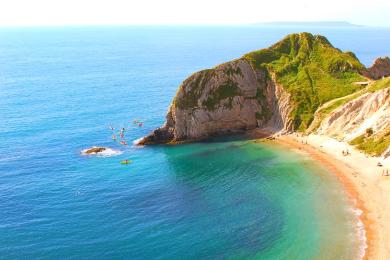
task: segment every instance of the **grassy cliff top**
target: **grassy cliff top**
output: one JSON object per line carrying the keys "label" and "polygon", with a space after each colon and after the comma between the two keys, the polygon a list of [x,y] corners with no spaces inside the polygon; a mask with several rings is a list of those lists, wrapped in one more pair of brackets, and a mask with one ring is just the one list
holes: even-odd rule
{"label": "grassy cliff top", "polygon": [[[295,130],[305,131],[313,120],[315,111],[323,104],[331,100],[349,95],[363,88],[362,86],[352,83],[366,80],[360,73],[366,69],[352,52],[344,52],[334,47],[325,37],[308,33],[289,34],[280,41],[268,48],[248,53],[238,60],[247,60],[256,70],[261,70],[268,75],[273,75],[278,83],[291,95],[292,104],[294,107],[291,117],[293,121]],[[231,99],[235,96],[240,95],[236,82],[229,77],[233,75],[242,75],[241,71],[236,71],[230,66],[231,62],[227,62],[212,69],[205,70],[195,73],[184,81],[174,100],[174,106],[183,109],[190,109],[197,106],[199,99],[203,93],[208,82],[214,77],[217,68],[222,68],[229,78],[227,82],[221,84],[215,93],[209,93],[210,97],[201,104],[209,110],[214,110],[222,99]]]}
{"label": "grassy cliff top", "polygon": [[266,69],[274,75],[275,75],[277,83],[282,85],[290,94],[295,106],[292,116],[296,130],[305,130],[310,124],[314,117],[314,113],[319,106],[332,99],[348,95],[362,88],[363,87],[353,84],[353,82],[365,80],[359,73],[365,68],[352,52],[344,52],[334,47],[325,37],[308,33],[290,34],[269,48],[263,49],[246,54],[244,58],[251,62],[255,68]]}

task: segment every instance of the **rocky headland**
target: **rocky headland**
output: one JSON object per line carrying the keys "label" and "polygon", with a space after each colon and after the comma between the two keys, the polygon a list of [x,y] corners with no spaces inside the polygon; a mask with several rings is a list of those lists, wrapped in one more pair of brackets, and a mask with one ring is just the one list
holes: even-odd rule
{"label": "rocky headland", "polygon": [[[390,80],[384,77],[390,75],[390,59],[386,57],[377,59],[371,67],[366,68],[352,52],[344,52],[334,47],[325,37],[308,33],[290,34],[269,48],[249,53],[238,59],[193,74],[182,82],[168,110],[165,124],[140,140],[138,144],[176,143],[206,139],[212,136],[241,132],[254,129],[261,129],[271,133],[289,133],[297,131],[305,133],[318,133],[351,142],[375,155],[388,154],[390,118],[389,99]],[[380,149],[368,149],[374,143],[384,143]]]}

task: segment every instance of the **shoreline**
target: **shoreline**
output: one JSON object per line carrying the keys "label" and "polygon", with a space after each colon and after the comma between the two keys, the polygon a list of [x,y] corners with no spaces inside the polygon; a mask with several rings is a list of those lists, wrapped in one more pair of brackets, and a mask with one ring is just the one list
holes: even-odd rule
{"label": "shoreline", "polygon": [[[390,169],[390,160],[372,157],[367,157],[362,153],[347,144],[325,136],[312,135],[302,138],[293,134],[277,137],[274,142],[288,147],[292,149],[302,150],[319,163],[326,167],[330,172],[334,174],[343,186],[355,208],[362,212],[357,218],[363,223],[365,238],[358,237],[360,241],[365,242],[362,259],[390,259],[390,247],[386,248],[386,241],[390,241],[390,197],[383,196],[386,192],[390,194],[390,176],[382,176],[381,171],[385,168]],[[351,154],[347,156],[342,156],[342,150],[349,149]],[[383,168],[376,165],[379,160],[383,165]]]}

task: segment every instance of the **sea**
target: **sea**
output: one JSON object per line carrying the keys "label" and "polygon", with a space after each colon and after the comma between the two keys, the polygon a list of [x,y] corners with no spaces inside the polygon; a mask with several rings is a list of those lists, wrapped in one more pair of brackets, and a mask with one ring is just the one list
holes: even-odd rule
{"label": "sea", "polygon": [[[192,73],[241,56],[247,52],[267,47],[290,33],[306,31],[326,36],[335,47],[354,52],[364,65],[370,65],[377,56],[390,55],[390,29],[369,27],[247,26],[119,26],[11,27],[0,30],[0,259],[357,259],[365,253],[364,231],[359,220],[359,211],[334,176],[304,153],[267,142],[256,142],[240,135],[189,144],[136,147],[131,143],[163,124],[167,109],[181,82]],[[101,155],[82,156],[81,151],[92,146],[104,146],[112,149]],[[111,139],[123,128],[127,146]],[[127,159],[130,164],[120,164]]]}

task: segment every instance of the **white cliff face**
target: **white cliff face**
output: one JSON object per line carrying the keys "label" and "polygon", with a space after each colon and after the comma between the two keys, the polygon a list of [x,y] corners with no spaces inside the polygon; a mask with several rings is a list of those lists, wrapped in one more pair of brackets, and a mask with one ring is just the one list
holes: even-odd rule
{"label": "white cliff face", "polygon": [[[190,107],[178,106],[172,106],[172,114],[175,122],[174,135],[176,140],[191,139],[200,139],[223,131],[244,129],[254,129],[257,125],[255,111],[260,111],[262,106],[254,99],[247,98],[256,96],[256,91],[258,84],[255,73],[247,62],[240,61],[224,64],[216,68],[204,84],[203,89],[196,101],[196,105]],[[186,99],[190,99],[185,94],[191,92],[195,88],[200,87],[195,82],[204,75],[202,73],[192,76],[190,81],[186,80],[181,87],[175,99],[175,104],[187,101],[180,101]],[[227,87],[226,92],[230,92],[234,94],[218,95],[215,99],[211,97],[223,87],[225,83]],[[238,73],[227,74],[228,69]]]}
{"label": "white cliff face", "polygon": [[275,132],[292,130],[292,124],[289,116],[292,109],[290,105],[290,96],[282,87],[275,84],[275,80],[269,77],[266,70],[256,69],[245,59],[240,59],[222,64],[213,69],[198,72],[192,75],[181,84],[167,115],[167,120],[163,127],[156,130],[144,139],[141,143],[169,142],[204,139],[213,135],[219,135],[231,132],[262,128]]}
{"label": "white cliff face", "polygon": [[[248,61],[242,59],[223,64],[215,68],[210,74],[206,81],[200,84],[203,84],[202,91],[197,99],[195,106],[187,107],[179,106],[183,99],[187,98],[186,93],[192,92],[193,88],[199,88],[199,84],[193,84],[196,82],[200,83],[199,77],[203,77],[202,72],[194,74],[190,79],[184,81],[177,94],[174,103],[179,105],[171,106],[172,121],[175,122],[174,131],[175,140],[194,139],[201,139],[213,135],[236,131],[253,129],[257,127],[266,128],[274,131],[287,130],[290,125],[288,116],[291,111],[288,107],[289,99],[289,95],[279,86],[275,85],[274,81],[267,77],[266,71],[262,70],[255,70]],[[228,84],[231,88],[230,92],[236,92],[232,96],[220,94],[216,94]],[[220,99],[214,97],[218,95]]]}
{"label": "white cliff face", "polygon": [[367,93],[357,98],[352,100],[330,113],[322,122],[317,132],[317,133],[330,136],[343,141],[349,141],[365,133],[367,129],[372,128],[374,136],[390,129],[390,87],[371,93]]}
{"label": "white cliff face", "polygon": [[290,99],[291,95],[285,91],[283,87],[277,83],[274,75],[273,74],[271,84],[267,85],[266,92],[267,103],[269,104],[270,112],[272,116],[267,122],[259,127],[272,132],[287,133],[293,131],[293,123],[290,117],[290,115],[295,107],[292,104]]}

